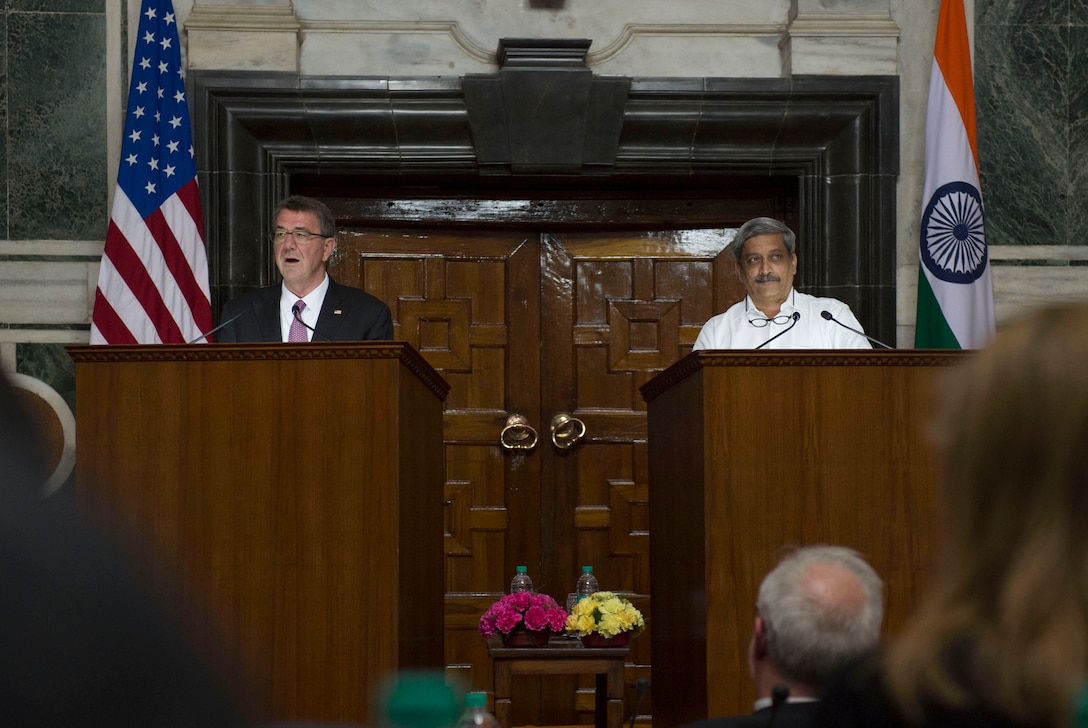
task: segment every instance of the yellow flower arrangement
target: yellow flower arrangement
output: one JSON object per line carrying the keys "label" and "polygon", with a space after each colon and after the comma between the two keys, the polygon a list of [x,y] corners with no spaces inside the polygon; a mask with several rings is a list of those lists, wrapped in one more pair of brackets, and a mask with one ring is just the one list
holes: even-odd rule
{"label": "yellow flower arrangement", "polygon": [[577,602],[567,619],[566,630],[582,638],[595,633],[609,639],[624,632],[641,632],[645,625],[642,614],[630,601],[611,592],[604,591],[595,593]]}

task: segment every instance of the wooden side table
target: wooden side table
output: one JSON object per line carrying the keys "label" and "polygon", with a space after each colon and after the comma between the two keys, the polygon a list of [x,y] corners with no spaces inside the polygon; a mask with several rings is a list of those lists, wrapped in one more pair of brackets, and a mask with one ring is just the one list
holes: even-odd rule
{"label": "wooden side table", "polygon": [[624,665],[629,651],[629,647],[585,648],[580,641],[562,637],[552,637],[548,644],[542,647],[503,647],[500,637],[494,636],[488,640],[488,651],[493,661],[495,715],[501,728],[510,728],[512,684],[514,675],[571,675],[592,674],[596,675],[596,728],[623,728]]}

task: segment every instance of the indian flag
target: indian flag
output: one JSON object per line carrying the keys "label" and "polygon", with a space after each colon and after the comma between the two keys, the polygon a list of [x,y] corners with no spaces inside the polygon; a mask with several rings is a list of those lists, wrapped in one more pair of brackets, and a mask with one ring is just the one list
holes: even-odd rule
{"label": "indian flag", "polygon": [[984,227],[984,212],[979,184],[975,106],[970,54],[963,0],[943,0],[940,10],[930,84],[926,128],[926,154],[923,205],[919,238],[920,259],[915,347],[920,348],[980,348],[995,332],[992,284]]}

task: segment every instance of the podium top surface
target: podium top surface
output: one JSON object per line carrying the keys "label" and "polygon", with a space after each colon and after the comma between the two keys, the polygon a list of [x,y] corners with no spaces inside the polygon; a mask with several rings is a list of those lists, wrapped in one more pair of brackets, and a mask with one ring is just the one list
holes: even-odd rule
{"label": "podium top surface", "polygon": [[649,402],[682,380],[707,367],[892,367],[924,367],[947,366],[962,360],[974,352],[958,350],[902,349],[847,350],[696,350],[682,358],[640,387],[644,400]]}
{"label": "podium top surface", "polygon": [[314,360],[347,359],[372,360],[388,359],[398,360],[421,380],[440,399],[444,400],[451,387],[410,343],[397,341],[368,341],[366,342],[314,343],[289,344],[276,342],[217,344],[71,345],[65,348],[76,363],[191,362]]}

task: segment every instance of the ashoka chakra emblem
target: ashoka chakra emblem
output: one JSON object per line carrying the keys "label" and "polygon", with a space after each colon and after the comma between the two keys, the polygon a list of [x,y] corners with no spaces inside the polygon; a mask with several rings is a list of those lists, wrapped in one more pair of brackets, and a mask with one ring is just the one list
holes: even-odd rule
{"label": "ashoka chakra emblem", "polygon": [[965,182],[957,181],[942,185],[931,197],[922,217],[920,236],[921,260],[930,272],[943,281],[964,284],[978,280],[987,265],[987,250],[983,221],[984,217],[980,194],[977,188]]}

